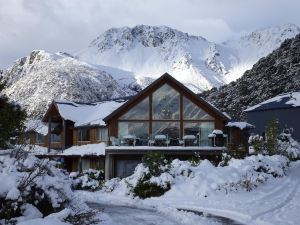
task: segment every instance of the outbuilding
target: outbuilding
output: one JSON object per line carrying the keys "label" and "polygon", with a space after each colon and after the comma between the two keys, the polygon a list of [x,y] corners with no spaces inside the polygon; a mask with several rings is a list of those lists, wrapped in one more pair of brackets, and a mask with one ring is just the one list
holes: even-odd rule
{"label": "outbuilding", "polygon": [[247,122],[254,125],[255,127],[253,130],[253,132],[260,135],[264,135],[265,129],[267,124],[270,120],[274,119],[278,120],[278,127],[280,132],[286,128],[292,128],[293,132],[292,133],[293,138],[300,141],[300,92],[292,92],[290,93],[284,93],[253,106],[249,108],[244,111],[247,116]]}

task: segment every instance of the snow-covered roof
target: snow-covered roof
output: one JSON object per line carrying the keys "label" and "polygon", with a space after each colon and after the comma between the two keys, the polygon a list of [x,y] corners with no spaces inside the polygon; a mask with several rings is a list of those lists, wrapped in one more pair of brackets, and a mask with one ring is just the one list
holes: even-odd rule
{"label": "snow-covered roof", "polygon": [[240,129],[241,130],[249,128],[255,128],[255,126],[246,122],[229,122],[224,126],[229,127],[236,127]]}
{"label": "snow-covered roof", "polygon": [[64,152],[60,155],[78,155],[82,156],[87,155],[97,155],[97,156],[101,155],[105,155],[105,151],[106,145],[105,143],[100,143],[98,144],[90,144],[79,146],[73,146],[63,151]]}
{"label": "snow-covered roof", "polygon": [[106,145],[105,143],[99,143],[97,144],[90,144],[78,146],[73,146],[67,149],[63,150],[63,152],[51,149],[50,148],[50,152],[48,152],[48,148],[42,146],[34,145],[30,147],[26,147],[26,151],[30,152],[36,155],[49,155],[53,156],[57,155],[59,156],[63,155],[68,156],[76,155],[77,156],[96,155],[96,156],[105,155],[105,151]]}
{"label": "snow-covered roof", "polygon": [[94,103],[90,103],[86,104],[73,102],[64,100],[54,100],[55,103],[62,118],[66,120],[70,120],[74,122],[75,127],[81,126],[96,125],[105,125],[105,123],[102,119],[108,115],[113,111],[119,107],[124,104],[125,100],[113,100]]}
{"label": "snow-covered roof", "polygon": [[281,94],[277,96],[260,103],[249,108],[243,111],[247,112],[265,110],[276,109],[283,108],[287,108],[300,107],[300,92],[290,92],[292,93],[287,93]]}
{"label": "snow-covered roof", "polygon": [[34,131],[41,134],[46,135],[47,135],[48,131],[48,126],[41,121],[39,120],[28,120],[28,122],[27,120],[25,124],[26,130],[25,130],[26,132],[33,131]]}

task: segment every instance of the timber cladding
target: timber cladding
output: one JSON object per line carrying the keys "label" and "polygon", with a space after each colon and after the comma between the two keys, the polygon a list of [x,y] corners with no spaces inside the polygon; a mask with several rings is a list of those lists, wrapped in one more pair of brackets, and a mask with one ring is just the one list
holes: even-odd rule
{"label": "timber cladding", "polygon": [[[182,119],[183,111],[183,96],[188,99],[212,117],[214,118],[215,125],[215,129],[223,130],[224,126],[229,120],[224,114],[207,102],[198,96],[170,75],[166,73],[159,78],[146,88],[123,105],[109,115],[103,119],[108,126],[109,130],[109,136],[118,137],[118,121],[119,117],[126,113],[133,107],[142,101],[147,97],[149,97],[149,134],[153,130],[151,129],[152,121],[152,94],[161,87],[165,84],[167,84],[177,91],[180,95],[180,112],[181,117],[179,121],[181,125],[180,135],[182,138],[183,128],[183,117]],[[140,121],[145,121],[144,119]]]}
{"label": "timber cladding", "polygon": [[73,131],[73,144],[76,145],[94,144],[102,142],[100,141],[102,140],[98,140],[97,135],[97,129],[99,129],[99,127],[86,127],[83,129],[88,129],[89,131],[89,140],[79,140],[79,130],[83,128],[74,128]]}
{"label": "timber cladding", "polygon": [[[32,145],[36,145],[44,147],[48,147],[48,134],[43,137],[43,142],[39,143],[36,142],[36,134],[38,133],[34,132],[30,132],[29,136],[30,144]],[[62,147],[62,142],[60,141],[56,141],[58,142],[51,142],[51,143],[50,147],[54,149],[61,149]]]}

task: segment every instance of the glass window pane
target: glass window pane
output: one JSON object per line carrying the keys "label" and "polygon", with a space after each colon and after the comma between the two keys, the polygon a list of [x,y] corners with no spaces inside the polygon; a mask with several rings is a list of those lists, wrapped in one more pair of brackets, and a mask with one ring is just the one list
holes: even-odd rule
{"label": "glass window pane", "polygon": [[200,135],[200,146],[210,146],[211,144],[209,138],[208,140],[208,136],[214,129],[214,122],[184,122],[184,135],[194,135],[198,140],[198,146],[199,144],[199,133]]}
{"label": "glass window pane", "polygon": [[78,132],[78,140],[81,141],[90,141],[90,130],[88,129],[79,129]]}
{"label": "glass window pane", "polygon": [[89,170],[90,168],[90,159],[82,159],[82,170]]}
{"label": "glass window pane", "polygon": [[44,141],[44,135],[40,134],[41,133],[36,133],[36,143],[43,143]]}
{"label": "glass window pane", "polygon": [[61,141],[60,135],[59,135],[52,133],[51,134],[51,142],[60,142],[60,139]]}
{"label": "glass window pane", "polygon": [[175,90],[173,88],[166,84],[165,84],[153,93],[152,101],[153,115],[153,119],[179,119],[180,109],[180,94]]}
{"label": "glass window pane", "polygon": [[136,138],[136,145],[148,145],[148,122],[119,122],[118,125],[118,135],[120,140],[122,141],[124,138],[124,136],[131,136],[135,138]]}
{"label": "glass window pane", "polygon": [[147,120],[149,117],[149,96],[142,101],[136,105],[127,112],[120,117],[119,119],[126,120]]}
{"label": "glass window pane", "polygon": [[102,141],[104,142],[108,141],[108,128],[106,127],[101,127],[97,129],[97,139],[98,141]]}
{"label": "glass window pane", "polygon": [[170,145],[179,145],[180,129],[180,123],[178,122],[160,122],[156,121],[158,122],[152,122],[152,137],[150,137],[154,140],[156,135],[166,135],[168,139],[169,141],[170,139]]}
{"label": "glass window pane", "polygon": [[183,97],[183,113],[184,119],[191,120],[213,120],[214,118],[208,114],[202,109],[185,97]]}

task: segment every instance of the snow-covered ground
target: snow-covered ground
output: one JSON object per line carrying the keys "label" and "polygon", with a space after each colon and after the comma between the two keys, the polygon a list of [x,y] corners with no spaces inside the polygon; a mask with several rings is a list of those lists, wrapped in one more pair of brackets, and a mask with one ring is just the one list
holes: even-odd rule
{"label": "snow-covered ground", "polygon": [[[170,191],[166,192],[163,196],[150,198],[145,200],[134,198],[130,195],[125,194],[129,191],[123,186],[110,193],[102,191],[92,193],[81,191],[77,194],[89,202],[132,206],[144,208],[155,208],[158,212],[163,213],[167,210],[173,210],[172,213],[168,213],[169,216],[182,216],[181,212],[173,211],[176,208],[193,210],[229,218],[242,224],[254,224],[287,225],[298,224],[300,217],[300,161],[292,162],[285,175],[280,175],[275,178],[271,176],[251,191],[242,190],[242,189],[228,191],[227,195],[224,191],[218,191],[215,184],[226,184],[223,182],[237,179],[243,174],[239,170],[247,171],[251,165],[251,160],[245,161],[245,160],[235,161],[229,168],[223,167],[219,169],[228,172],[221,172],[216,168],[205,165],[192,171],[193,177],[178,176]],[[251,156],[252,160],[257,166],[260,161],[264,161],[272,170],[279,172],[279,168],[280,162],[284,162],[283,158],[277,157],[265,160],[261,158],[256,161]],[[201,224],[210,224],[211,220],[203,220]],[[207,197],[203,196],[204,190],[206,191]],[[222,174],[228,177],[221,177]],[[196,182],[198,182],[198,190]]]}

